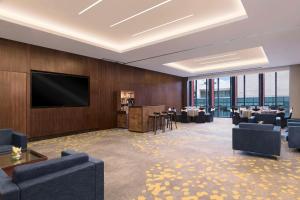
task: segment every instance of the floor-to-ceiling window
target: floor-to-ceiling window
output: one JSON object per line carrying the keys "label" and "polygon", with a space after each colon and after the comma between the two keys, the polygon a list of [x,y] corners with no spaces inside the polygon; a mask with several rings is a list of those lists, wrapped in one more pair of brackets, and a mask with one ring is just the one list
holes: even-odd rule
{"label": "floor-to-ceiling window", "polygon": [[195,100],[194,100],[196,108],[197,107],[202,107],[206,108],[207,104],[207,80],[205,79],[201,79],[199,80],[195,80]]}
{"label": "floor-to-ceiling window", "polygon": [[219,82],[218,78],[214,79],[213,80],[213,92],[214,90],[213,99],[213,104],[215,108],[215,113],[214,111],[215,116],[219,116],[219,96],[218,98],[219,92]]}
{"label": "floor-to-ceiling window", "polygon": [[263,75],[265,75],[265,105],[268,106],[276,108],[279,107],[285,108],[285,109],[288,114],[290,105],[289,100],[289,71],[287,70],[285,71],[271,72],[267,72]]}
{"label": "floor-to-ceiling window", "polygon": [[284,107],[287,114],[289,113],[290,106],[289,89],[289,71],[287,70],[285,71],[279,71],[276,73],[277,81],[277,98],[276,103],[277,101],[277,106],[282,107]]}
{"label": "floor-to-ceiling window", "polygon": [[[205,107],[208,112],[211,104],[215,108],[215,117],[230,117],[230,109],[234,101],[238,107],[245,106],[265,106],[284,107],[288,114],[290,106],[289,99],[289,71],[268,72],[261,74],[256,73],[236,76],[236,80],[233,84],[235,85],[230,84],[230,77],[222,77],[211,79],[202,79],[191,81],[190,85],[193,91],[193,95],[192,100],[193,106]],[[232,96],[231,86],[236,89],[234,95]]]}
{"label": "floor-to-ceiling window", "polygon": [[245,92],[244,94],[245,90],[244,91],[245,87],[244,80],[244,75],[241,75],[237,76],[237,105],[238,107],[245,106]]}
{"label": "floor-to-ceiling window", "polygon": [[258,74],[248,74],[246,75],[245,76],[245,106],[258,106],[259,104],[259,78]]}
{"label": "floor-to-ceiling window", "polygon": [[264,101],[264,105],[267,106],[271,107],[276,106],[276,87],[275,72],[266,72],[264,75],[265,89],[264,93],[265,93]]}
{"label": "floor-to-ceiling window", "polygon": [[219,117],[230,117],[231,99],[231,92],[230,81],[230,77],[222,77],[220,78],[214,79],[214,99],[215,111],[215,115]]}

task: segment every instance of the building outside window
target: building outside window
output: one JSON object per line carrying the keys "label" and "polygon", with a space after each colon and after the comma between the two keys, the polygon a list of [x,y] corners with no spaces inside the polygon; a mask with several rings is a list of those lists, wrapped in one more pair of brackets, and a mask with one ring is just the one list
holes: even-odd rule
{"label": "building outside window", "polygon": [[277,74],[277,106],[281,106],[285,108],[286,114],[288,114],[290,109],[290,105],[289,90],[289,71],[287,70],[285,71],[278,71]]}
{"label": "building outside window", "polygon": [[245,102],[244,89],[244,75],[241,75],[237,76],[237,105],[238,107],[245,106]]}
{"label": "building outside window", "polygon": [[[219,78],[212,79],[212,87],[210,88],[208,83],[210,79],[201,79],[192,81],[193,93],[193,105],[197,107],[204,107],[208,112],[209,106],[209,102],[211,101],[215,108],[215,117],[230,117],[230,109],[232,106],[231,91],[230,77],[221,77]],[[261,83],[264,84],[264,90],[263,94],[264,106],[269,106],[281,107],[285,108],[286,113],[288,114],[290,109],[289,86],[289,71],[268,72],[264,73],[264,81]],[[236,78],[236,97],[237,107],[246,106],[259,106],[259,73],[254,74],[238,75]],[[209,95],[209,90],[213,90],[213,93],[211,97]]]}
{"label": "building outside window", "polygon": [[[214,82],[217,83],[217,92],[215,89],[215,103],[216,113],[215,111],[216,116],[221,117],[230,117],[231,99],[231,92],[230,81],[230,77],[222,77],[214,80],[218,80]],[[216,89],[216,84],[215,87]]]}
{"label": "building outside window", "polygon": [[207,86],[206,87],[207,80],[205,79],[200,79],[202,80],[197,80],[195,81],[196,85],[195,90],[197,90],[195,96],[196,97],[194,101],[195,102],[195,106],[198,107],[202,107],[206,108],[207,104],[207,90],[206,92]]}
{"label": "building outside window", "polygon": [[245,75],[245,80],[246,78],[245,85],[245,106],[258,106],[259,104],[259,78],[258,74],[249,74]]}
{"label": "building outside window", "polygon": [[272,106],[276,106],[276,87],[275,72],[266,72],[264,75],[265,88],[265,92],[264,105],[267,106],[271,107]]}

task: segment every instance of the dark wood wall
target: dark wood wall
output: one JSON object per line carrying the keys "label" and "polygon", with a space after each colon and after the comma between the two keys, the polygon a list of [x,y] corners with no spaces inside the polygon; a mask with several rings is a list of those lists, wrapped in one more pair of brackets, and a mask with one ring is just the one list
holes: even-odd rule
{"label": "dark wood wall", "polygon": [[[78,132],[86,130],[116,128],[116,94],[120,89],[134,90],[136,95],[136,105],[161,105],[174,106],[179,109],[183,104],[182,96],[184,79],[179,77],[137,68],[95,59],[73,54],[49,49],[2,39],[0,41],[0,128],[11,128],[26,133],[30,138],[60,134],[70,132]],[[30,70],[35,70],[64,73],[69,74],[90,76],[90,87],[91,95],[90,107],[64,108],[53,108],[31,109],[30,104]]]}

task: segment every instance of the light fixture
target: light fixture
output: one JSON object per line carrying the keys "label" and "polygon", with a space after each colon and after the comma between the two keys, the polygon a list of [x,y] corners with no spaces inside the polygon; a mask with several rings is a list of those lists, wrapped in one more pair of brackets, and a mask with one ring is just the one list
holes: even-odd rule
{"label": "light fixture", "polygon": [[175,20],[170,22],[168,22],[164,24],[154,27],[138,33],[132,35],[132,37],[136,37],[137,36],[153,30],[160,28],[164,26],[166,26],[179,21],[189,18],[195,15],[192,14],[187,16],[186,16]]}
{"label": "light fixture", "polygon": [[202,62],[203,61],[215,59],[227,57],[235,56],[238,54],[234,53],[230,53],[232,54],[226,54],[218,56],[211,57],[207,57],[199,59],[196,59],[195,62]]}
{"label": "light fixture", "polygon": [[140,12],[125,19],[111,25],[110,26],[111,28],[118,25],[131,19],[147,12],[154,9],[159,7],[167,3],[172,1],[173,0],[169,0],[165,1],[152,7]]}
{"label": "light fixture", "polygon": [[238,50],[230,53],[208,57],[199,58],[198,60],[205,60],[213,58],[217,58],[229,56],[238,55],[237,57],[221,59],[217,60],[213,60],[206,62],[199,63],[194,61],[198,59],[191,59],[185,60],[169,63],[163,64],[166,66],[181,70],[192,73],[204,73],[211,72],[217,70],[224,70],[248,67],[254,66],[256,67],[268,64],[269,62],[264,50],[263,47],[254,47],[254,48]]}
{"label": "light fixture", "polygon": [[230,58],[219,60],[212,61],[199,63],[197,61],[197,64],[201,65],[205,65],[215,63],[221,63],[231,61],[240,60],[240,58],[238,57],[234,57],[236,58]]}
{"label": "light fixture", "polygon": [[78,13],[78,15],[80,15],[84,13],[90,9],[98,4],[104,0],[99,0],[95,2],[89,6]]}
{"label": "light fixture", "polygon": [[223,70],[235,68],[239,68],[248,66],[253,65],[258,65],[267,64],[268,62],[264,59],[255,59],[251,60],[236,62],[232,62],[224,63],[219,65],[215,65],[204,67],[199,68],[195,69],[191,69],[187,67],[180,64],[174,63],[164,64],[167,66],[172,67],[177,69],[186,71],[192,73],[196,73],[212,71],[217,70]]}
{"label": "light fixture", "polygon": [[[228,0],[231,6],[229,12],[219,12],[209,16],[199,19],[196,17],[198,12],[196,11],[190,12],[194,15],[193,19],[188,20],[188,23],[179,23],[173,26],[162,28],[153,34],[145,34],[145,37],[135,37],[137,36],[160,27],[162,27],[183,19],[179,19],[151,29],[138,34],[134,32],[130,33],[120,40],[119,41],[118,34],[108,37],[104,36],[106,32],[102,33],[102,30],[96,29],[84,29],[80,26],[74,26],[77,22],[70,20],[71,23],[64,21],[55,20],[51,15],[47,16],[48,13],[43,14],[36,12],[32,12],[31,9],[23,8],[19,10],[10,5],[10,3],[0,3],[0,20],[35,30],[58,36],[86,44],[102,48],[113,51],[113,52],[122,53],[162,42],[210,29],[242,20],[246,19],[248,17],[241,0]],[[90,11],[89,9],[96,9],[95,6],[100,5],[101,0],[90,0],[91,4],[86,8],[78,13],[74,14],[83,15]],[[126,4],[126,1],[118,1],[121,5]],[[155,1],[164,3],[167,0],[157,0]],[[186,6],[190,9],[190,4]],[[109,24],[106,28],[110,29]],[[176,2],[172,0],[171,4]],[[134,34],[134,38],[132,38],[132,34]],[[65,11],[61,10],[59,11],[63,12]]]}

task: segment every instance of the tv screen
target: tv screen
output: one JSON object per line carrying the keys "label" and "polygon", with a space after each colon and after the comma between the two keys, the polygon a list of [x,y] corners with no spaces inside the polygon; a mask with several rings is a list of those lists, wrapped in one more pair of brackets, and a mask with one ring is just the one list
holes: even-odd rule
{"label": "tv screen", "polygon": [[78,107],[89,106],[89,77],[72,75],[34,71],[31,71],[31,104],[32,108],[55,107]]}

